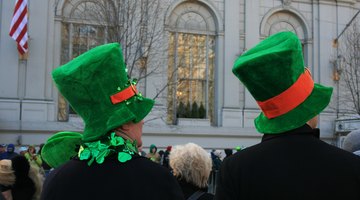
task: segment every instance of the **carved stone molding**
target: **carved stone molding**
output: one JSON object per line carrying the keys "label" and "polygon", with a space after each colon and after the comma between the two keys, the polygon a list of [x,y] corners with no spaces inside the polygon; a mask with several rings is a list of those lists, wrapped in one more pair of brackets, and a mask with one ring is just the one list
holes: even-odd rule
{"label": "carved stone molding", "polygon": [[282,0],[282,4],[286,6],[289,6],[291,4],[292,0]]}

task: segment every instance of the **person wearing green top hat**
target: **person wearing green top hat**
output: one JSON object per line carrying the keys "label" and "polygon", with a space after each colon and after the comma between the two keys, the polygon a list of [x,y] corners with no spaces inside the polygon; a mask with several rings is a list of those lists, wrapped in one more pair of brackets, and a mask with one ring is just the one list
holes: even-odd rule
{"label": "person wearing green top hat", "polygon": [[216,200],[259,199],[360,199],[360,158],[350,153],[328,144],[319,139],[319,131],[316,127],[319,113],[328,105],[332,94],[332,89],[313,82],[310,72],[304,65],[301,42],[293,32],[280,32],[267,38],[246,52],[237,59],[232,70],[249,91],[257,102],[262,111],[258,117],[254,120],[257,131],[263,134],[261,143],[242,150],[224,161],[221,168],[215,196]]}
{"label": "person wearing green top hat", "polygon": [[82,134],[68,131],[60,132],[50,137],[42,148],[41,154],[45,162],[55,169],[49,174],[45,181],[41,199],[45,200],[118,199],[126,199],[130,200],[147,199],[167,200],[172,199],[183,199],[181,189],[170,171],[144,157],[138,155],[138,147],[142,146],[142,134],[143,120],[152,109],[154,101],[143,96],[136,90],[136,82],[128,77],[120,46],[117,42],[96,47],[79,56],[68,63],[53,70],[52,75],[54,81],[61,94],[66,98],[72,107],[83,120],[85,127]]}

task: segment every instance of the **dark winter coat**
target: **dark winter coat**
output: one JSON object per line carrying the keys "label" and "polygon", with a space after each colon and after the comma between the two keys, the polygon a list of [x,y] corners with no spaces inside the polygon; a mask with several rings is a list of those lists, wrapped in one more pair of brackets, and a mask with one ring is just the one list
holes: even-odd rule
{"label": "dark winter coat", "polygon": [[155,163],[144,157],[136,156],[125,163],[121,163],[114,157],[106,158],[105,162],[101,165],[94,163],[89,167],[86,161],[72,160],[61,166],[50,173],[44,184],[43,192],[41,198],[43,200],[83,200],[116,199],[137,200],[142,199],[153,200],[182,200],[183,196],[179,185],[169,170]]}
{"label": "dark winter coat", "polygon": [[241,151],[230,157],[223,162],[215,196],[217,200],[259,199],[296,200],[313,199],[336,200],[343,199],[350,200],[355,199],[360,200],[360,157],[323,142],[316,137],[313,131],[307,124],[302,127],[282,134],[270,135],[265,134],[261,143]]}
{"label": "dark winter coat", "polygon": [[207,188],[199,188],[196,186],[192,184],[187,182],[184,180],[179,180],[179,183],[184,195],[185,199],[187,199],[195,193],[195,192],[200,191],[205,192],[197,199],[200,200],[213,200],[214,196],[213,194],[207,193]]}

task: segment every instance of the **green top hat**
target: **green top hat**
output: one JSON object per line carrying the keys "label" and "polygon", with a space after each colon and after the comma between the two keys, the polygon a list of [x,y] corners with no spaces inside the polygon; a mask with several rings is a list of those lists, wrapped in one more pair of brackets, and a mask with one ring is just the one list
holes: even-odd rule
{"label": "green top hat", "polygon": [[332,88],[317,84],[312,81],[310,73],[305,69],[303,60],[301,43],[296,35],[291,32],[280,32],[267,38],[254,47],[243,54],[236,60],[232,71],[246,87],[258,103],[263,112],[255,119],[255,127],[260,133],[273,134],[280,133],[300,127],[317,115],[329,104],[332,92]]}
{"label": "green top hat", "polygon": [[153,106],[154,101],[150,99],[142,97],[136,90],[135,83],[128,78],[127,72],[123,58],[121,49],[119,43],[112,43],[96,47],[81,55],[66,64],[55,69],[52,74],[57,87],[61,93],[68,101],[74,110],[81,116],[84,121],[85,125],[83,136],[83,142],[89,142],[99,140],[110,131],[128,122],[132,121],[136,123],[142,120],[149,113]]}

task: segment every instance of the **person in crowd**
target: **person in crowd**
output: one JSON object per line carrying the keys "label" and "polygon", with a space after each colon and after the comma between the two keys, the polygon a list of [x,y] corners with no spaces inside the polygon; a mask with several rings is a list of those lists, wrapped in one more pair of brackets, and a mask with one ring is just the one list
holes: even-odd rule
{"label": "person in crowd", "polygon": [[158,164],[163,165],[164,153],[163,149],[162,151],[161,149],[158,153],[159,153],[160,159],[160,163]]}
{"label": "person in crowd", "polygon": [[15,182],[15,175],[13,169],[12,171],[12,167],[11,160],[5,159],[1,160],[0,161],[0,186],[1,192],[3,199],[8,200],[12,200],[11,187]]}
{"label": "person in crowd", "polygon": [[142,130],[144,119],[153,107],[154,101],[143,96],[136,90],[136,81],[129,78],[127,72],[121,49],[118,43],[111,43],[96,47],[77,57],[68,63],[53,70],[52,75],[54,81],[61,94],[66,98],[72,107],[85,123],[83,134],[71,132],[61,132],[49,137],[42,150],[43,159],[51,166],[55,168],[48,176],[45,181],[41,200],[66,200],[119,199],[136,200],[141,199],[174,200],[183,199],[181,189],[175,178],[168,170],[138,154],[138,147],[142,147]]}
{"label": "person in crowd", "polygon": [[225,155],[226,155],[224,159],[228,158],[229,157],[233,154],[233,149],[227,149],[229,148],[225,149],[224,148]]}
{"label": "person in crowd", "polygon": [[1,144],[0,147],[0,160],[5,159],[2,157],[5,157],[6,149],[6,145],[5,144]]}
{"label": "person in crowd", "polygon": [[0,155],[5,152],[6,152],[6,145],[4,144],[0,144]]}
{"label": "person in crowd", "polygon": [[11,194],[13,199],[15,200],[19,199],[20,200],[36,200],[40,199],[40,197],[42,186],[42,181],[41,177],[39,173],[35,168],[31,167],[28,161],[24,156],[19,155],[14,157],[11,160],[12,165],[12,169],[14,172],[15,178],[15,182],[11,187]]}
{"label": "person in crowd", "polygon": [[142,146],[140,146],[139,148],[138,146],[138,151],[140,156],[146,157],[146,155],[147,155],[145,151],[144,151]]}
{"label": "person in crowd", "polygon": [[42,167],[42,161],[41,156],[36,153],[36,151],[35,146],[31,145],[30,145],[27,150],[25,154],[24,155],[28,160],[30,164],[30,165],[39,170],[39,172],[44,173]]}
{"label": "person in crowd", "polygon": [[216,185],[218,177],[218,174],[222,163],[221,156],[221,151],[219,150],[212,149],[210,153],[210,155],[212,162],[212,169],[210,174],[210,178],[209,185],[210,185],[209,190],[211,193],[214,193],[216,189]]}
{"label": "person in crowd", "polygon": [[212,170],[214,171],[218,171],[220,168],[222,163],[221,156],[221,152],[222,151],[213,149],[211,153],[212,165]]}
{"label": "person in crowd", "polygon": [[158,163],[159,165],[160,161],[160,156],[158,152],[157,151],[157,147],[153,144],[151,144],[150,146],[149,153],[145,156],[148,158],[152,161]]}
{"label": "person in crowd", "polygon": [[352,131],[345,137],[343,144],[343,149],[347,151],[351,152],[359,156],[360,156],[360,129]]}
{"label": "person in crowd", "polygon": [[6,153],[5,151],[2,155],[2,158],[0,159],[10,159],[18,155],[15,151],[15,145],[13,144],[8,144],[6,150],[7,148]]}
{"label": "person in crowd", "polygon": [[27,154],[28,148],[27,146],[21,146],[18,151],[19,153],[19,155],[25,156],[26,152]]}
{"label": "person in crowd", "polygon": [[162,162],[163,164],[162,165],[167,168],[171,170],[169,163],[169,157],[172,147],[173,146],[167,146],[165,151],[163,155]]}
{"label": "person in crowd", "polygon": [[211,169],[212,169],[212,163],[211,159],[208,154],[203,148],[196,144],[192,143],[188,143],[184,145],[176,145],[172,150],[170,156],[170,166],[173,170],[173,174],[178,180],[183,192],[185,199],[189,199],[196,200],[194,199],[205,200],[212,200],[214,197],[214,195],[207,192],[208,181]]}
{"label": "person in crowd", "polygon": [[243,54],[236,60],[232,71],[246,87],[257,102],[262,112],[254,121],[257,131],[264,134],[260,143],[245,149],[235,154],[224,161],[221,168],[215,198],[219,200],[256,199],[323,199],[332,200],[345,199],[349,200],[360,199],[360,157],[319,140],[319,129],[316,129],[318,122],[318,114],[329,104],[333,89],[313,82],[309,69],[304,66],[302,44],[298,37],[292,32],[280,32],[267,38],[254,47]]}

